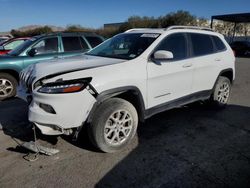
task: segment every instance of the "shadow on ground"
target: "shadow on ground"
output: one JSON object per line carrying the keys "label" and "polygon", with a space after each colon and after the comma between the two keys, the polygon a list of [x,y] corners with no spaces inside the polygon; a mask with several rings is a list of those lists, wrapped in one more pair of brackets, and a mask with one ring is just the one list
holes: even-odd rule
{"label": "shadow on ground", "polygon": [[[3,101],[0,102],[0,121],[1,129],[3,130],[4,134],[9,136],[17,143],[17,148],[7,148],[7,150],[12,151],[23,153],[27,152],[26,151],[26,150],[21,149],[18,145],[22,143],[23,142],[30,141],[34,140],[33,130],[33,126],[28,120],[28,106],[26,102],[18,98],[14,98]],[[49,142],[51,144],[56,144],[58,138],[54,137],[50,137],[42,135],[38,129],[36,129],[37,133],[37,138],[41,140],[45,140]]]}
{"label": "shadow on ground", "polygon": [[97,183],[96,187],[194,187],[249,187],[250,183],[250,108],[236,105],[229,105],[226,109],[220,110],[215,110],[210,108],[206,108],[202,105],[196,103],[189,106],[165,112],[148,119],[145,124],[141,125],[138,131],[138,135],[139,143],[137,148],[132,152],[109,172]]}
{"label": "shadow on ground", "polygon": [[[219,110],[215,110],[198,103],[194,103],[185,107],[171,110],[157,115],[149,119],[143,124],[140,125],[137,134],[139,142],[138,146],[104,176],[101,180],[97,182],[96,187],[198,187],[248,187],[250,183],[250,108],[237,105],[228,105],[227,109]],[[13,99],[0,103],[0,123],[5,134],[23,141],[29,141],[33,139],[32,130],[27,118],[27,107],[26,103],[18,99]],[[72,143],[68,137],[64,139],[81,148],[93,151],[96,151],[86,138],[86,130],[83,130],[83,139],[76,143]],[[38,137],[49,142],[56,144],[57,139],[49,137]],[[8,148],[8,150],[22,153],[23,151],[13,148]]]}
{"label": "shadow on ground", "polygon": [[28,108],[27,104],[23,101],[17,98],[14,98],[3,101],[0,102],[0,123],[1,127],[5,134],[11,136],[11,137],[19,139],[23,141],[26,141],[30,139],[31,128],[30,124],[27,119],[28,115]]}

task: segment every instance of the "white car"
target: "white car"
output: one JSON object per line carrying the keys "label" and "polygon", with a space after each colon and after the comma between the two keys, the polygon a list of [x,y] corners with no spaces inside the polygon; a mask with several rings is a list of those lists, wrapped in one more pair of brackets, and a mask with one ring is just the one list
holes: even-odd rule
{"label": "white car", "polygon": [[233,52],[222,35],[205,28],[185,26],[174,26],[164,29],[131,29],[106,41],[84,55],[31,65],[20,74],[20,83],[19,94],[29,100],[29,120],[39,128],[43,134],[49,135],[72,134],[77,136],[82,126],[88,126],[90,138],[94,145],[104,152],[114,152],[124,147],[135,135],[139,121],[143,122],[147,118],[162,111],[200,100],[207,100],[218,106],[225,106],[228,102],[232,84],[235,77],[235,58]]}

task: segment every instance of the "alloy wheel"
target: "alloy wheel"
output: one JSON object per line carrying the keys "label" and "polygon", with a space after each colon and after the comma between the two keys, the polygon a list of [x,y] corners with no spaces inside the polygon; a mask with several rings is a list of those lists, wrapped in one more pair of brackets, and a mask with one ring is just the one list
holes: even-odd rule
{"label": "alloy wheel", "polygon": [[217,95],[217,99],[220,103],[225,104],[226,104],[229,98],[230,90],[230,84],[226,82],[223,82],[219,87],[218,93]]}
{"label": "alloy wheel", "polygon": [[132,129],[133,124],[133,120],[131,114],[126,110],[120,110],[115,112],[110,116],[105,124],[104,129],[104,134],[105,140],[108,144],[116,146],[120,145],[126,141],[130,134]]}
{"label": "alloy wheel", "polygon": [[0,78],[0,97],[5,97],[9,96],[12,92],[14,88],[13,89],[13,85],[8,79],[2,78]]}

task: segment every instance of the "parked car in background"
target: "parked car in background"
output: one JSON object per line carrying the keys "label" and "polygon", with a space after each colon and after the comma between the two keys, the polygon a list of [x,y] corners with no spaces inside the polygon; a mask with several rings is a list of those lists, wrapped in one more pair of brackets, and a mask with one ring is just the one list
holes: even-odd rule
{"label": "parked car in background", "polygon": [[4,36],[0,37],[0,45],[6,41],[10,39],[10,37],[9,37]]}
{"label": "parked car in background", "polygon": [[248,41],[235,41],[230,44],[231,47],[234,51],[236,57],[250,57],[250,42]]}
{"label": "parked car in background", "polygon": [[15,48],[21,44],[25,41],[29,39],[31,37],[24,37],[20,38],[14,38],[7,40],[0,45],[0,55],[7,54],[7,53]]}
{"label": "parked car in background", "polygon": [[2,100],[16,95],[16,86],[18,85],[19,77],[19,72],[23,69],[29,65],[40,62],[44,60],[56,59],[61,58],[72,56],[83,53],[91,49],[97,45],[103,42],[104,39],[100,36],[93,33],[52,33],[33,37],[27,40],[20,45],[16,48],[5,55],[0,56],[0,100]]}
{"label": "parked car in background", "polygon": [[221,34],[214,32],[208,28],[185,26],[174,26],[164,29],[132,29],[113,37],[82,56],[60,60],[54,63],[48,62],[32,65],[20,73],[20,96],[27,97],[29,104],[29,119],[46,135],[72,134],[76,138],[83,125],[87,126],[90,139],[94,145],[104,152],[114,152],[126,146],[134,136],[139,122],[165,110],[184,105],[195,101],[204,100],[218,107],[224,107],[229,100],[231,88],[235,75],[235,58],[232,50]]}

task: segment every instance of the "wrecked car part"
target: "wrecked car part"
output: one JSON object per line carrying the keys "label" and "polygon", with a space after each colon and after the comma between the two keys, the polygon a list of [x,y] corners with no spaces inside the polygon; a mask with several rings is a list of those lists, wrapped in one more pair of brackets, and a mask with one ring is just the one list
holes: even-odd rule
{"label": "wrecked car part", "polygon": [[81,132],[83,125],[81,126],[76,129],[72,138],[72,141],[77,141],[80,131]]}
{"label": "wrecked car part", "polygon": [[60,151],[57,149],[55,149],[42,146],[33,141],[29,141],[31,142],[25,142],[21,145],[25,148],[35,153],[39,153],[44,154],[50,156],[58,153]]}
{"label": "wrecked car part", "polygon": [[44,154],[50,156],[59,153],[59,150],[42,146],[37,143],[36,133],[35,126],[34,124],[33,127],[34,141],[26,142],[25,142],[19,146],[21,146],[26,149],[36,154],[33,154],[29,153],[22,157],[26,160],[32,162],[37,160],[38,158],[39,153]]}

